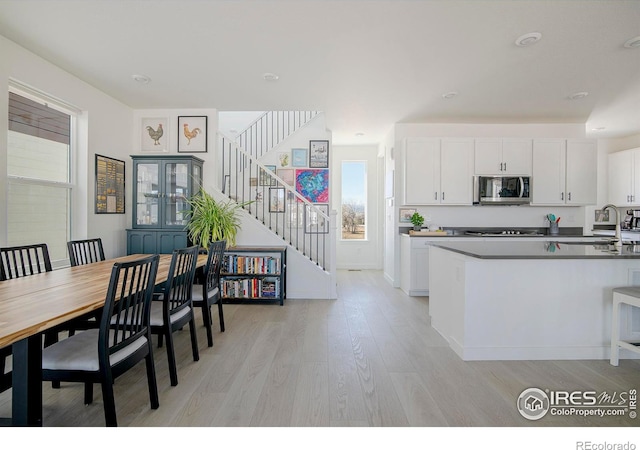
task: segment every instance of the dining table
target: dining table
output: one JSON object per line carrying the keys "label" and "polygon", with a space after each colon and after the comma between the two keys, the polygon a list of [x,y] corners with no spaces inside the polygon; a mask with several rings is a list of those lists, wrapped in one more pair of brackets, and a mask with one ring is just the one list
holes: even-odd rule
{"label": "dining table", "polygon": [[[143,254],[133,254],[85,265],[62,268],[47,272],[0,282],[0,348],[12,346],[12,418],[0,419],[0,424],[14,426],[42,426],[42,337],[43,333],[75,319],[100,309],[104,306],[112,270],[115,263],[131,261],[150,256]],[[159,260],[156,287],[161,286],[167,281],[172,254],[161,254]],[[198,254],[197,267],[204,267],[207,260],[207,254]]]}

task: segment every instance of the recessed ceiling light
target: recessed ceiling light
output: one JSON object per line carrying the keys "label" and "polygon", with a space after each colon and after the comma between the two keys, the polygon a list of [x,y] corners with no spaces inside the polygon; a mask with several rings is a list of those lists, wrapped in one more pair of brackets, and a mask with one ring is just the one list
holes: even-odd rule
{"label": "recessed ceiling light", "polygon": [[517,38],[515,42],[516,45],[522,47],[529,46],[536,43],[542,38],[542,34],[538,32],[532,32],[523,35]]}
{"label": "recessed ceiling light", "polygon": [[451,99],[457,96],[458,94],[458,92],[452,91],[444,94],[442,94],[442,98],[445,99]]}
{"label": "recessed ceiling light", "polygon": [[624,43],[624,47],[627,48],[633,49],[634,48],[640,48],[640,36],[637,36],[628,40]]}
{"label": "recessed ceiling light", "polygon": [[364,136],[364,133],[360,132],[356,133],[355,134],[356,137],[360,137]]}
{"label": "recessed ceiling light", "polygon": [[605,127],[601,126],[602,127],[596,127],[592,128],[592,131],[600,131],[605,130]]}
{"label": "recessed ceiling light", "polygon": [[277,74],[273,73],[264,73],[263,76],[264,80],[271,81],[276,81],[280,78],[279,77]]}
{"label": "recessed ceiling light", "polygon": [[577,92],[570,95],[569,96],[568,98],[571,100],[575,100],[582,99],[588,96],[589,94],[588,92],[584,91],[582,92]]}
{"label": "recessed ceiling light", "polygon": [[132,74],[133,81],[134,80],[139,83],[144,84],[148,84],[151,80],[148,76],[139,74],[134,74],[133,76]]}

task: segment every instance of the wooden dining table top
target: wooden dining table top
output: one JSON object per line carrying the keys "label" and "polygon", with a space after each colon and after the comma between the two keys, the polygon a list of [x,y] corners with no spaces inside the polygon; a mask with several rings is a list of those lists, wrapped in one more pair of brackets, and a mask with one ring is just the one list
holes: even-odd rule
{"label": "wooden dining table top", "polygon": [[[114,263],[132,261],[150,255],[134,254],[85,265],[59,269],[49,272],[8,280],[0,282],[0,347],[5,347],[27,337],[37,334],[90,312],[100,309],[104,305],[112,269]],[[160,256],[156,281],[156,285],[167,280],[172,254],[164,254]],[[207,254],[200,254],[196,265],[201,268],[206,264]]]}

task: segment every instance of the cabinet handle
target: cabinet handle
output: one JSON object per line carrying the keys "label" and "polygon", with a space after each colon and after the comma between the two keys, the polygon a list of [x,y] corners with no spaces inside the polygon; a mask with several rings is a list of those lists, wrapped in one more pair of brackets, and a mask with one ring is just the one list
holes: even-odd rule
{"label": "cabinet handle", "polygon": [[569,192],[568,195],[567,200],[570,201],[571,201],[571,192]]}
{"label": "cabinet handle", "polygon": [[507,164],[505,161],[504,166],[504,171],[507,171]]}
{"label": "cabinet handle", "polygon": [[438,199],[437,194],[437,192],[438,191],[434,192],[434,199],[437,200]]}
{"label": "cabinet handle", "polygon": [[443,190],[441,198],[444,202],[445,198],[445,194]]}
{"label": "cabinet handle", "polygon": [[561,192],[561,201],[564,201],[564,192]]}

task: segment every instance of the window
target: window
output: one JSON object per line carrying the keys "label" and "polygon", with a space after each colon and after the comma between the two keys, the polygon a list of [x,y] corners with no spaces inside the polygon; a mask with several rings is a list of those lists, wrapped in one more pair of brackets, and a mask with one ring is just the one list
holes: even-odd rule
{"label": "window", "polygon": [[366,177],[367,179],[367,165],[366,161],[342,161],[342,196],[341,200],[342,220],[342,239],[349,240],[365,240],[367,235],[366,220],[367,188]]}
{"label": "window", "polygon": [[71,192],[72,188],[70,171],[71,161],[71,138],[72,116],[64,111],[51,106],[42,98],[12,89],[9,93],[9,114],[7,156],[8,197],[7,202],[7,241],[10,246],[40,243],[47,243],[52,263],[63,264],[67,259],[66,243],[70,236]]}

